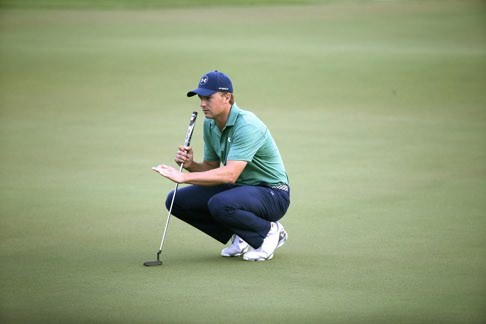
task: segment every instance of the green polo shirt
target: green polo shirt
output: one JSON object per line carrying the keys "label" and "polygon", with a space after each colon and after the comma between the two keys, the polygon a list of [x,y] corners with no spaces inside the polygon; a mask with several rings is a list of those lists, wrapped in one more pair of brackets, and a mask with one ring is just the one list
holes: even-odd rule
{"label": "green polo shirt", "polygon": [[231,108],[230,114],[225,128],[221,131],[214,120],[210,119],[205,119],[204,126],[204,161],[219,161],[224,165],[229,161],[246,161],[248,163],[236,182],[237,184],[256,185],[267,185],[288,184],[288,178],[277,146],[265,124],[254,113],[240,109],[235,103]]}

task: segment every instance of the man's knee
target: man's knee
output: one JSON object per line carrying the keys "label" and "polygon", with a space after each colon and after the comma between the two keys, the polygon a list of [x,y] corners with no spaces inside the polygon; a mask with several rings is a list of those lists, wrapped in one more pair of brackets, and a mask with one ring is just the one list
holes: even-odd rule
{"label": "man's knee", "polygon": [[167,210],[169,210],[172,202],[174,191],[171,191],[167,196],[165,203]]}
{"label": "man's knee", "polygon": [[224,218],[227,214],[233,210],[235,210],[228,203],[227,199],[225,199],[224,195],[218,194],[214,196],[208,201],[208,207],[211,214],[216,220]]}

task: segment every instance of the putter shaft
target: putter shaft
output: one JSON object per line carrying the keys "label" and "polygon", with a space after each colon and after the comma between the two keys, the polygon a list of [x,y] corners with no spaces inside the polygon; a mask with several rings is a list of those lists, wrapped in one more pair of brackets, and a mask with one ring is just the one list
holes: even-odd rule
{"label": "putter shaft", "polygon": [[[162,251],[171,217],[173,205],[178,188],[179,184],[176,183],[174,191],[167,218],[159,250],[157,253],[157,261],[151,261],[143,264],[147,266],[152,265],[161,265],[162,263],[160,260],[160,255]],[[193,112],[190,120],[189,125],[184,143],[185,146],[189,146],[192,136],[195,123],[197,116],[197,112]],[[181,163],[179,170],[181,173],[183,168],[184,164],[185,163]]]}
{"label": "putter shaft", "polygon": [[[171,202],[164,230],[159,250],[157,254],[157,260],[159,260],[159,255],[161,254],[162,250],[164,244],[167,231],[171,217],[172,208],[174,203],[175,198],[178,188],[179,184],[178,182],[175,186],[174,193]],[[179,169],[179,172],[182,172],[183,166],[182,162]]]}

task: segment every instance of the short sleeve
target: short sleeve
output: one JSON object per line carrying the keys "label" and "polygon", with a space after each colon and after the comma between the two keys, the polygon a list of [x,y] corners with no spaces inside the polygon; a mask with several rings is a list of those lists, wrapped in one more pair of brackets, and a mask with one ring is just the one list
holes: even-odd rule
{"label": "short sleeve", "polygon": [[231,147],[227,157],[227,161],[233,160],[250,162],[253,158],[256,153],[264,143],[263,139],[265,134],[261,132],[263,131],[255,125],[251,124],[245,124],[237,129],[235,129],[233,137],[230,139],[231,143]]}

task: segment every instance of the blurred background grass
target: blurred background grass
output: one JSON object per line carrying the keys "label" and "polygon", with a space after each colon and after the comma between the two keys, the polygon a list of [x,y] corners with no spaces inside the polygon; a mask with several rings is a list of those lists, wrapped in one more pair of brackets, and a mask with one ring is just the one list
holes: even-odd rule
{"label": "blurred background grass", "polygon": [[332,3],[355,2],[373,2],[373,0],[234,0],[230,1],[220,0],[137,0],[133,1],[127,0],[42,0],[38,1],[34,0],[0,0],[0,7],[11,8],[69,8],[78,9],[83,8],[114,9],[169,8],[180,7],[180,8],[209,6],[210,7],[221,6],[225,7],[244,6],[281,5],[300,5],[313,4]]}
{"label": "blurred background grass", "polygon": [[[485,235],[486,39],[484,1],[328,1],[310,4],[243,6],[180,7],[146,10],[147,2],[15,2],[1,1],[0,18],[0,146],[1,150],[0,223],[0,318],[4,322],[268,322],[391,323],[480,323],[485,321]],[[269,126],[281,149],[292,186],[292,206],[283,221],[291,238],[271,262],[256,264],[219,258],[222,246],[174,219],[171,225],[161,268],[145,269],[140,264],[155,257],[166,216],[162,201],[174,185],[153,174],[149,167],[160,162],[170,163],[185,134],[191,112],[199,109],[197,100],[185,98],[186,91],[195,87],[200,76],[213,68],[225,71],[233,80],[239,106],[256,112]],[[202,120],[198,121],[193,144],[200,159]]]}
{"label": "blurred background grass", "polygon": [[1,0],[0,7],[9,8],[45,8],[52,9],[56,8],[85,9],[89,8],[106,9],[139,9],[143,8],[147,9],[184,7],[188,8],[205,7],[216,7],[221,6],[225,7],[244,6],[287,5],[298,5],[315,4],[339,2],[368,2],[371,0],[346,0],[342,1],[330,0],[235,0],[231,1],[217,0],[181,0],[177,1],[171,0],[137,0],[135,1],[125,0],[38,0]]}

